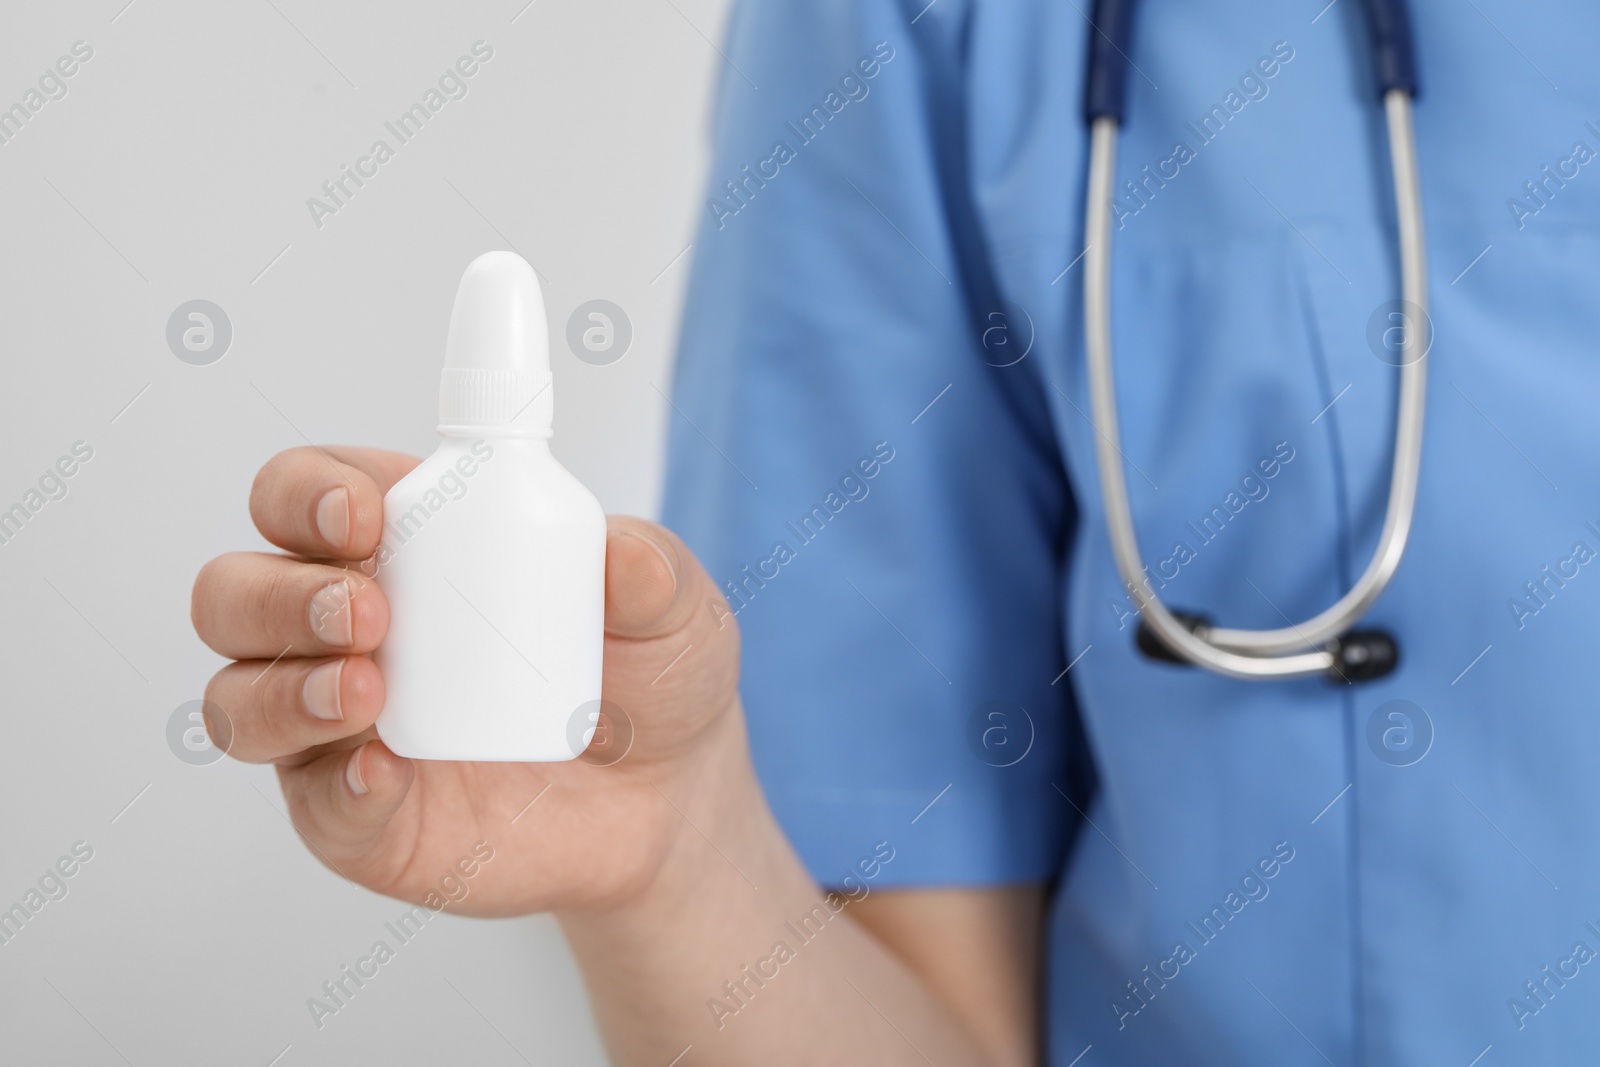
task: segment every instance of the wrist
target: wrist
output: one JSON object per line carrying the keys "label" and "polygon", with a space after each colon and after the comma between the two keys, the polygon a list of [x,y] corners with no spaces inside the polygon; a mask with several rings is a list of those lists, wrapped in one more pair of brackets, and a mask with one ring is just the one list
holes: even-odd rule
{"label": "wrist", "polygon": [[717,907],[716,900],[727,893],[750,892],[788,847],[767,806],[750,759],[741,709],[736,704],[701,736],[690,759],[629,768],[634,780],[627,787],[641,791],[656,809],[659,839],[655,858],[628,889],[600,902],[587,901],[555,910],[554,915],[574,944],[598,937],[626,937],[630,931],[659,931],[659,922],[681,922],[686,915]]}

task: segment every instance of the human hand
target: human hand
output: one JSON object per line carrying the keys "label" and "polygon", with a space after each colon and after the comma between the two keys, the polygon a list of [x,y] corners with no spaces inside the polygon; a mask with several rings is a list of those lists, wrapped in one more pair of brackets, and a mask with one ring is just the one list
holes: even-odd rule
{"label": "human hand", "polygon": [[421,904],[446,886],[467,886],[451,910],[487,916],[604,908],[626,902],[647,889],[679,836],[693,832],[670,797],[744,779],[748,760],[737,694],[739,635],[712,580],[673,533],[645,520],[614,516],[608,523],[603,699],[627,714],[579,760],[542,764],[414,761],[397,756],[378,739],[373,725],[384,703],[384,680],[370,657],[390,623],[388,602],[370,574],[383,525],[382,495],[419,460],[371,448],[295,448],[275,456],[259,471],[250,496],[251,517],[264,537],[290,554],[226,553],[203,566],[193,587],[192,620],[202,641],[234,662],[220,670],[206,687],[207,728],[237,760],[274,763],[296,828],[322,862],[353,883]]}

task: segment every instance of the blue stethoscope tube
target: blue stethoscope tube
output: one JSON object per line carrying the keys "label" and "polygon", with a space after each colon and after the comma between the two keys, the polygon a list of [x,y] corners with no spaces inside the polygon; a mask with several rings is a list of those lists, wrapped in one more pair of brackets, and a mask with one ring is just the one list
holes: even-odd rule
{"label": "blue stethoscope tube", "polygon": [[[1135,0],[1095,0],[1093,11],[1084,102],[1086,120],[1091,123],[1103,117],[1123,122],[1131,49]],[[1401,90],[1415,100],[1419,93],[1409,10],[1403,0],[1365,0],[1372,55],[1373,74],[1380,99],[1393,90]]]}
{"label": "blue stethoscope tube", "polygon": [[1244,630],[1215,627],[1203,616],[1172,611],[1160,599],[1147,577],[1137,539],[1120,443],[1111,344],[1111,227],[1117,134],[1123,119],[1134,9],[1133,0],[1096,0],[1085,89],[1085,115],[1090,127],[1083,284],[1086,359],[1096,435],[1096,457],[1108,535],[1119,574],[1141,610],[1137,645],[1150,657],[1197,665],[1235,679],[1276,680],[1319,675],[1348,683],[1384,676],[1398,666],[1398,645],[1387,632],[1352,629],[1390,583],[1402,559],[1414,516],[1425,410],[1426,356],[1432,341],[1423,225],[1412,116],[1417,83],[1410,19],[1402,0],[1366,0],[1375,82],[1386,113],[1396,209],[1402,298],[1408,327],[1402,353],[1389,498],[1378,544],[1362,574],[1337,602],[1310,619],[1273,630]]}

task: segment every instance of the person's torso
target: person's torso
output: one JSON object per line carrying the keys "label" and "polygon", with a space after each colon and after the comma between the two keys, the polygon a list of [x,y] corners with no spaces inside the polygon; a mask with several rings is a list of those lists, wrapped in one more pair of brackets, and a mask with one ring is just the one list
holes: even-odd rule
{"label": "person's torso", "polygon": [[[1104,528],[1081,335],[1083,134],[1075,84],[1089,24],[1074,5],[974,6],[971,170],[1001,289],[1037,335],[1026,369],[1049,394],[1081,515],[1066,599],[1068,657],[1101,784],[1053,917],[1049,1023],[1052,1063],[1087,1062],[1466,1065],[1492,1044],[1493,1063],[1592,1060],[1600,1024],[1600,862],[1589,831],[1600,808],[1600,624],[1600,299],[1600,11],[1578,4],[1422,1],[1413,12],[1423,93],[1415,111],[1435,328],[1415,532],[1394,582],[1366,619],[1400,640],[1399,670],[1369,684],[1239,682],[1143,659],[1133,648],[1134,605],[1117,578]],[[1142,551],[1165,601],[1230,627],[1277,628],[1329,606],[1365,566],[1385,513],[1398,372],[1381,357],[1399,285],[1385,123],[1369,77],[1363,6],[1153,2],[1136,16],[1127,123],[1120,140],[1112,315],[1123,451]]]}

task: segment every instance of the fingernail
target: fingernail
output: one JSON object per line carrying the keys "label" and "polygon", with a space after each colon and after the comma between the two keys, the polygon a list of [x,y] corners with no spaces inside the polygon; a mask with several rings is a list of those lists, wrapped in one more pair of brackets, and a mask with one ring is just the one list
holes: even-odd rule
{"label": "fingernail", "polygon": [[353,642],[350,603],[350,590],[347,582],[338,581],[329,584],[315,594],[310,602],[310,622],[313,633],[324,643],[331,646],[346,646]]}
{"label": "fingernail", "polygon": [[337,721],[343,718],[340,703],[340,681],[344,660],[336,660],[318,666],[308,674],[303,684],[303,702],[307,711],[314,717],[326,721]]}
{"label": "fingernail", "polygon": [[325,542],[336,549],[344,547],[349,535],[349,496],[347,488],[341,487],[325,492],[316,504],[315,519],[318,532]]}
{"label": "fingernail", "polygon": [[365,746],[361,746],[354,751],[347,763],[345,776],[347,784],[354,795],[365,796],[369,790],[362,777],[361,766],[361,756]]}

